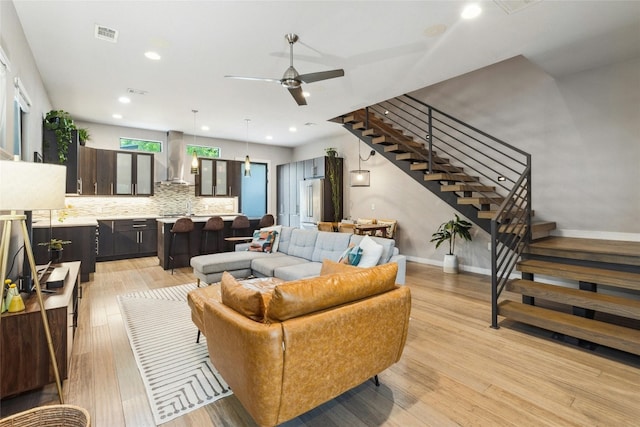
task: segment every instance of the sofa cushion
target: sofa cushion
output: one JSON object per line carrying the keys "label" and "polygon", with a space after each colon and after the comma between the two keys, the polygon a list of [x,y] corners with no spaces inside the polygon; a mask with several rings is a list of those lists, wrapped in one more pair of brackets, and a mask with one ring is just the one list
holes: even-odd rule
{"label": "sofa cushion", "polygon": [[[388,262],[393,255],[394,250],[395,246],[395,240],[391,239],[382,238],[369,236],[373,241],[383,246],[383,250],[378,265],[384,264]],[[354,243],[357,246],[364,237],[365,236],[352,234],[351,237],[350,243]]]}
{"label": "sofa cushion", "polygon": [[398,267],[395,262],[365,269],[358,268],[356,271],[333,274],[283,283],[275,288],[265,314],[266,321],[282,321],[347,303],[385,292],[395,287],[395,279]]}
{"label": "sofa cushion", "polygon": [[273,242],[271,252],[276,252],[278,251],[279,243],[281,239],[282,229],[282,225],[273,225],[275,226],[264,227],[259,230],[262,231],[275,231],[274,241]]}
{"label": "sofa cushion", "polygon": [[249,251],[263,252],[270,253],[274,250],[273,247],[278,233],[274,230],[256,230],[253,234],[253,239],[248,248]]}
{"label": "sofa cushion", "polygon": [[194,270],[206,275],[207,274],[226,271],[230,271],[246,269],[250,269],[252,260],[261,257],[267,257],[273,254],[257,252],[243,251],[241,252],[226,252],[196,256],[191,258],[190,263]]}
{"label": "sofa cushion", "polygon": [[359,261],[356,265],[360,267],[372,267],[378,264],[382,254],[383,250],[383,246],[377,243],[369,236],[365,235],[357,247],[362,249],[362,253],[361,257]]}
{"label": "sofa cushion", "polygon": [[287,245],[280,245],[280,251],[286,254],[309,260],[311,260],[315,247],[316,239],[319,232],[314,230],[292,229],[291,237]]}
{"label": "sofa cushion", "polygon": [[263,257],[257,258],[251,263],[251,267],[254,273],[253,274],[271,277],[275,276],[275,269],[286,266],[299,264],[308,263],[307,259],[286,255],[282,253],[274,253],[267,257]]}
{"label": "sofa cushion", "polygon": [[320,273],[320,276],[339,273],[343,273],[351,271],[357,271],[357,267],[352,265],[346,264],[339,262],[335,262],[331,260],[325,259],[323,261]]}
{"label": "sofa cushion", "polygon": [[221,285],[220,290],[222,303],[248,318],[257,321],[263,321],[264,317],[264,304],[261,292],[255,289],[249,289],[240,284],[229,272],[223,272],[221,280]]}
{"label": "sofa cushion", "polygon": [[325,259],[330,259],[336,261],[339,259],[344,250],[348,247],[350,239],[350,235],[345,233],[325,232],[317,232],[317,236],[312,255],[310,260],[316,262],[321,262]]}
{"label": "sofa cushion", "polygon": [[294,227],[282,226],[278,241],[278,247],[276,250],[287,254],[291,238],[292,232],[295,228]]}
{"label": "sofa cushion", "polygon": [[322,264],[319,262],[314,262],[306,261],[303,263],[275,268],[274,273],[275,276],[289,282],[290,281],[317,276],[320,274]]}

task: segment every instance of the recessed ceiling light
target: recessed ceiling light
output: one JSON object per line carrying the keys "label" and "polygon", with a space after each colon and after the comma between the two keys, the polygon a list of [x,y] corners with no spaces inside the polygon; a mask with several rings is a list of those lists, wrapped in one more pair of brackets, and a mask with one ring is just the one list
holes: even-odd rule
{"label": "recessed ceiling light", "polygon": [[445,24],[436,24],[426,28],[423,32],[425,36],[430,37],[436,37],[442,34],[446,31],[447,27]]}
{"label": "recessed ceiling light", "polygon": [[466,5],[461,14],[462,19],[473,19],[477,17],[481,14],[482,10],[478,4],[473,3],[473,4]]}
{"label": "recessed ceiling light", "polygon": [[118,100],[120,103],[127,104],[131,102],[131,100],[130,98],[125,96],[122,96],[118,98]]}
{"label": "recessed ceiling light", "polygon": [[116,113],[111,116],[115,119],[122,119],[122,115],[120,114],[119,114]]}
{"label": "recessed ceiling light", "polygon": [[273,136],[269,135],[268,135],[264,138],[267,140],[272,140],[273,138]]}
{"label": "recessed ceiling light", "polygon": [[210,130],[209,126],[203,125],[201,128],[201,130],[206,131]]}
{"label": "recessed ceiling light", "polygon": [[289,128],[289,131],[292,132],[297,132],[297,128],[292,126],[292,127]]}
{"label": "recessed ceiling light", "polygon": [[161,56],[156,52],[150,51],[148,51],[144,53],[145,57],[151,60],[160,60],[161,58]]}

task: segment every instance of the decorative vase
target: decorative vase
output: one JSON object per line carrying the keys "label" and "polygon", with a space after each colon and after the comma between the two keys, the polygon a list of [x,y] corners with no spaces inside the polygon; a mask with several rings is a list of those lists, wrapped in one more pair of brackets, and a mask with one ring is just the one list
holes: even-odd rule
{"label": "decorative vase", "polygon": [[50,251],[50,259],[52,263],[53,264],[57,264],[61,262],[62,258],[63,249],[62,248],[58,249],[51,248]]}
{"label": "decorative vase", "polygon": [[21,311],[25,310],[25,305],[23,301],[21,296],[19,294],[15,296],[11,299],[11,302],[8,307],[8,312],[12,313]]}
{"label": "decorative vase", "polygon": [[458,260],[456,255],[450,255],[448,254],[444,256],[443,269],[444,273],[450,273],[457,274],[458,272]]}
{"label": "decorative vase", "polygon": [[19,292],[15,283],[11,283],[13,284],[10,284],[8,289],[7,289],[4,301],[5,308],[10,310],[11,304],[14,297],[17,296],[19,297]]}

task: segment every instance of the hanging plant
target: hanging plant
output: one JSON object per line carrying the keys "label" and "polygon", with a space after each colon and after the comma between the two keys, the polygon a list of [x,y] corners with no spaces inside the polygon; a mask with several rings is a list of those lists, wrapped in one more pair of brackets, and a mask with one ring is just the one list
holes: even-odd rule
{"label": "hanging plant", "polygon": [[65,164],[67,160],[68,148],[72,140],[72,132],[78,129],[68,112],[61,110],[51,110],[45,115],[44,125],[45,129],[53,130],[56,136],[58,160],[60,164]]}
{"label": "hanging plant", "polygon": [[[338,159],[335,155],[336,152],[334,148],[334,156],[328,155],[327,158],[327,164],[328,168],[327,173],[331,189],[331,197],[332,203],[334,210],[334,222],[339,222],[341,218],[341,211],[340,207],[341,195],[341,191],[339,179],[338,174]],[[325,150],[329,155],[329,149]]]}

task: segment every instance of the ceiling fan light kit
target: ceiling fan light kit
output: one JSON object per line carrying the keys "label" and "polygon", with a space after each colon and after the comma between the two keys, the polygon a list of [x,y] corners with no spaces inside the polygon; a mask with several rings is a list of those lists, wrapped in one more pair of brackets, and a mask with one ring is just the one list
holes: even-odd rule
{"label": "ceiling fan light kit", "polygon": [[250,77],[227,75],[224,77],[229,78],[248,80],[254,80],[272,82],[276,82],[287,89],[299,106],[307,105],[307,103],[301,87],[303,83],[307,84],[319,81],[331,79],[344,76],[344,69],[339,69],[303,74],[299,74],[293,65],[293,46],[299,39],[298,35],[293,33],[289,33],[284,35],[290,47],[290,65],[285,71],[281,79]]}

